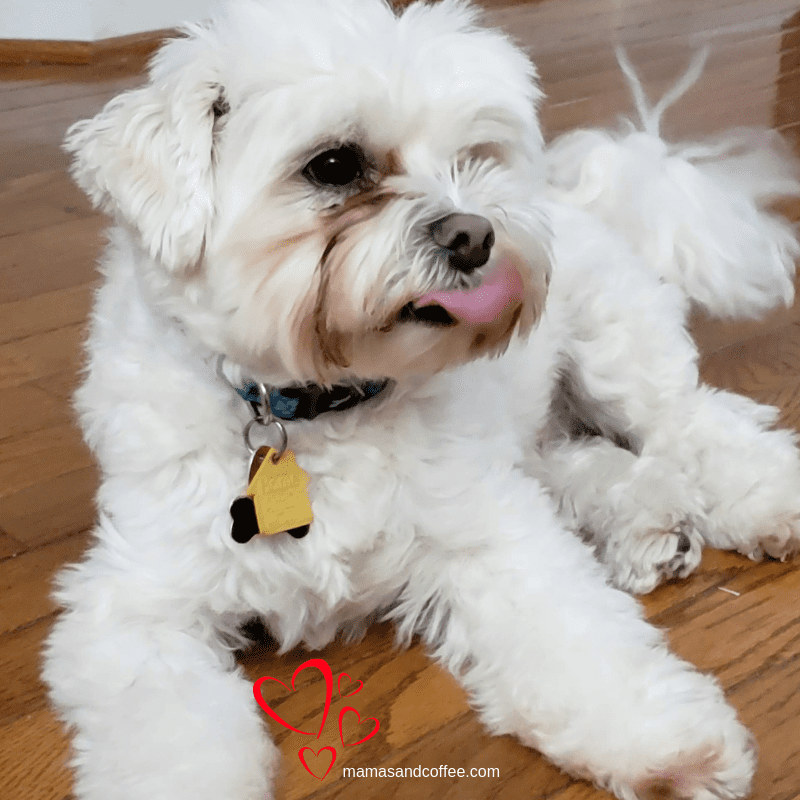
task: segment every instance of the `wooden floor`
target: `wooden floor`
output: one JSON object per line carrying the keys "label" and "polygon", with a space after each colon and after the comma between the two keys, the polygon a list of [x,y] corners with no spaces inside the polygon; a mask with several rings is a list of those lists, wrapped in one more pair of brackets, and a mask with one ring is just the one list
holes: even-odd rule
{"label": "wooden floor", "polygon": [[[95,112],[107,98],[141,80],[137,63],[111,69],[50,67],[0,68],[0,573],[0,796],[25,800],[61,800],[71,796],[67,739],[47,705],[38,675],[39,649],[56,613],[48,595],[53,572],[82,553],[92,521],[96,472],[72,420],[68,399],[73,390],[103,222],[69,180],[59,144],[68,123]],[[631,106],[613,55],[614,44],[624,43],[655,96],[664,90],[700,44],[709,41],[713,50],[707,73],[666,121],[668,135],[689,137],[728,125],[761,124],[779,126],[793,141],[800,130],[800,18],[797,3],[768,0],[544,0],[532,3],[492,3],[491,16],[533,52],[549,99],[542,118],[550,135],[580,124],[612,121]],[[348,703],[359,709],[362,725],[351,712],[343,732],[348,744],[368,734],[378,719],[379,733],[359,746],[340,747],[336,766],[323,781],[305,771],[297,754],[308,738],[270,723],[285,757],[278,796],[284,800],[350,798],[555,798],[573,800],[608,797],[584,783],[575,782],[509,738],[490,738],[482,731],[459,688],[416,648],[395,653],[388,626],[375,626],[359,646],[331,646],[321,654],[337,673],[347,672],[342,694],[364,683],[357,695],[341,700],[335,690],[330,720]],[[649,619],[666,629],[676,652],[716,675],[760,743],[761,759],[753,796],[759,800],[789,800],[800,796],[800,563],[751,563],[735,554],[707,553],[699,571],[688,579],[662,587],[644,600]],[[781,406],[784,424],[800,428],[800,310],[778,312],[761,324],[720,324],[697,319],[694,330],[703,348],[706,380]],[[499,778],[343,778],[342,767],[439,766],[499,769]],[[289,696],[274,682],[264,695],[296,726],[313,725],[324,700],[309,671],[300,675],[298,693]],[[286,682],[309,654],[299,651],[277,661],[265,645],[241,657],[248,676],[272,675]],[[327,753],[306,759],[312,771],[323,772]],[[339,742],[335,724],[332,732],[320,745]]]}

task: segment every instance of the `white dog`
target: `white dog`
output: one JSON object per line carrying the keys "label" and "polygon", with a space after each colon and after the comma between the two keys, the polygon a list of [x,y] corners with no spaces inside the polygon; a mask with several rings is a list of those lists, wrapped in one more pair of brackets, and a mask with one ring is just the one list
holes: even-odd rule
{"label": "white dog", "polygon": [[[396,620],[401,642],[419,633],[435,659],[458,676],[491,732],[513,734],[574,775],[587,778],[625,798],[738,798],[747,794],[755,762],[753,743],[715,682],[671,654],[626,590],[647,591],[665,577],[687,575],[698,563],[702,544],[785,558],[800,545],[800,462],[790,433],[771,429],[776,410],[698,384],[697,354],[684,326],[693,301],[719,314],[753,314],[792,296],[793,258],[800,252],[791,228],[762,209],[769,197],[800,192],[794,166],[767,134],[737,134],[704,146],[669,147],[658,137],[658,119],[670,96],[652,112],[638,99],[645,130],[576,132],[545,148],[535,112],[541,97],[530,62],[503,34],[477,27],[475,10],[459,0],[394,12],[383,0],[235,0],[224,16],[167,45],[155,59],[148,84],[113,99],[98,116],[73,126],[67,141],[78,182],[115,221],[93,317],[86,376],[76,399],[86,436],[102,467],[96,542],[83,562],[62,574],[58,598],[66,609],[48,643],[45,674],[60,712],[74,730],[76,794],[84,800],[265,800],[278,759],[249,684],[233,662],[242,623],[259,615],[285,650],[301,643],[321,648],[340,631],[356,635],[376,610]],[[253,507],[231,506],[248,489],[249,445],[286,445],[269,409],[284,416],[289,449],[307,475],[313,522],[292,516],[282,534],[253,536]],[[277,494],[277,520],[291,503]]]}

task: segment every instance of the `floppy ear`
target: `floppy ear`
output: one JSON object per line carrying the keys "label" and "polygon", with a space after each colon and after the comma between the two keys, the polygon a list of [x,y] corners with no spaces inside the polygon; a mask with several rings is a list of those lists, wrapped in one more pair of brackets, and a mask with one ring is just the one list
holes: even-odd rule
{"label": "floppy ear", "polygon": [[201,39],[176,39],[164,47],[153,62],[149,83],[141,88],[126,92],[111,100],[97,116],[74,124],[68,131],[64,148],[75,156],[72,171],[73,178],[90,197],[94,205],[136,229],[147,252],[170,269],[179,269],[195,263],[202,253],[206,234],[213,215],[213,155],[215,110],[222,106],[219,76],[211,61],[211,51]]}

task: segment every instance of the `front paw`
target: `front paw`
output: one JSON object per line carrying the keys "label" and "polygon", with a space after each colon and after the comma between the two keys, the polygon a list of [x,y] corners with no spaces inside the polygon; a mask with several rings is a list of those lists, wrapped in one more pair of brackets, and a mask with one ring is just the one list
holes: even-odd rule
{"label": "front paw", "polygon": [[647,775],[628,789],[616,792],[623,798],[634,800],[738,800],[749,795],[756,766],[756,744],[751,734],[736,722],[726,733],[712,739],[696,748],[681,749],[667,762],[649,770]]}

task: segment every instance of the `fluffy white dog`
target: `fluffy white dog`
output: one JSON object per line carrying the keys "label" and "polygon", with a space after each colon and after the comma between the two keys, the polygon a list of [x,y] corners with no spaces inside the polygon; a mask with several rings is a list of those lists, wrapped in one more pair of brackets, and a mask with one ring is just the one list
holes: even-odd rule
{"label": "fluffy white dog", "polygon": [[[86,379],[76,398],[85,434],[102,467],[96,542],[83,562],[62,574],[58,598],[66,609],[48,642],[45,673],[54,701],[73,730],[77,797],[87,800],[265,800],[278,759],[249,684],[233,661],[243,622],[258,615],[284,647],[322,647],[340,631],[356,635],[377,610],[396,620],[401,642],[419,633],[436,660],[458,676],[491,732],[514,734],[569,772],[592,780],[623,798],[738,798],[747,794],[755,762],[753,742],[715,682],[671,654],[629,593],[692,572],[703,544],[784,558],[800,545],[800,462],[790,433],[771,429],[776,410],[698,384],[697,353],[684,325],[693,301],[719,314],[754,314],[791,296],[797,243],[791,228],[763,208],[771,197],[800,191],[794,166],[768,134],[742,133],[703,146],[667,147],[656,130],[666,100],[652,111],[638,98],[644,130],[575,132],[545,148],[535,112],[541,97],[530,62],[503,34],[477,27],[475,10],[459,0],[395,12],[382,0],[235,0],[220,19],[193,27],[159,52],[146,85],[113,99],[97,117],[74,125],[67,140],[77,181],[114,220],[89,340]],[[290,532],[254,536],[252,507],[231,505],[248,489],[249,446],[285,444],[270,411],[283,417],[289,447],[307,476],[314,523],[289,521]]]}

